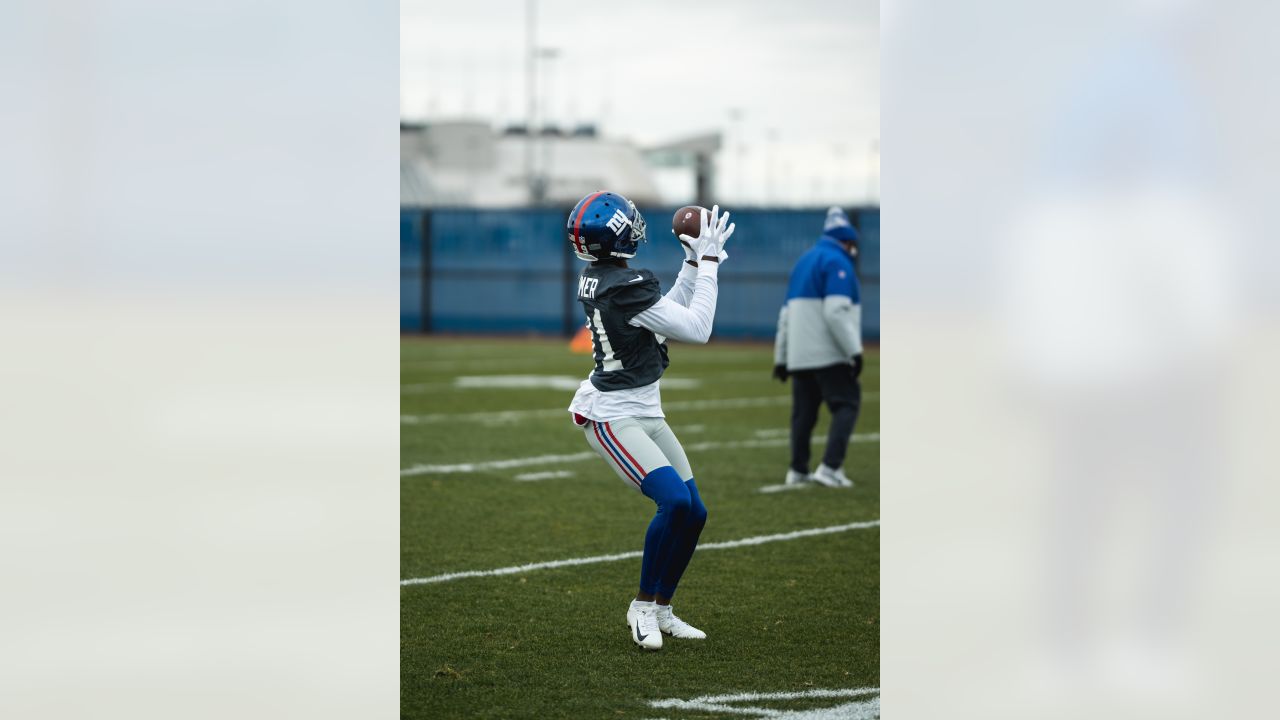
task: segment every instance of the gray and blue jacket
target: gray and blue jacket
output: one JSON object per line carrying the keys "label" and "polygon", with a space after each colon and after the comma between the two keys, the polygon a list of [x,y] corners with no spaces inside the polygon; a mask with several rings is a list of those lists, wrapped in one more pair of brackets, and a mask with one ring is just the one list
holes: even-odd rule
{"label": "gray and blue jacket", "polygon": [[853,356],[862,352],[860,292],[852,258],[837,239],[841,234],[828,229],[814,246],[800,257],[791,273],[786,300],[779,314],[775,348],[775,364],[786,366],[789,371],[813,369],[839,364],[851,364]]}

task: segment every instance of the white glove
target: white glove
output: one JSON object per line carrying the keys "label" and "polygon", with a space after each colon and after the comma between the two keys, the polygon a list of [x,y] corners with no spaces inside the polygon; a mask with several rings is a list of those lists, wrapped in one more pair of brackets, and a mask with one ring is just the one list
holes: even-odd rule
{"label": "white glove", "polygon": [[698,261],[708,260],[712,262],[721,262],[729,256],[723,249],[725,243],[735,230],[736,225],[728,223],[729,215],[727,211],[722,215],[719,214],[718,205],[715,205],[709,213],[705,210],[701,213],[700,224],[700,232],[698,238],[693,238],[687,235],[681,235],[680,240],[691,248]]}
{"label": "white glove", "polygon": [[682,266],[682,272],[685,266],[697,267],[697,262],[698,256],[687,235],[682,235],[678,238],[684,253],[684,266]]}

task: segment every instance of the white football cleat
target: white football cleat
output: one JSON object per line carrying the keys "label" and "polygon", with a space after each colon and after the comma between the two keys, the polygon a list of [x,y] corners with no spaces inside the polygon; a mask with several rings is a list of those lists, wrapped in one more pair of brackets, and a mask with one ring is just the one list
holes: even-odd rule
{"label": "white football cleat", "polygon": [[662,634],[659,627],[657,616],[657,607],[655,603],[638,603],[633,601],[627,612],[627,621],[632,640],[641,647],[648,650],[659,650],[662,646]]}
{"label": "white football cleat", "polygon": [[785,479],[785,485],[801,485],[810,482],[812,476],[789,469]]}
{"label": "white football cleat", "polygon": [[839,488],[847,488],[853,486],[853,482],[843,474],[841,469],[833,469],[828,467],[824,464],[820,464],[816,471],[810,476],[813,481],[828,487]]}
{"label": "white football cleat", "polygon": [[675,616],[670,605],[658,605],[657,610],[657,620],[660,631],[677,638],[692,639],[706,639],[706,633]]}

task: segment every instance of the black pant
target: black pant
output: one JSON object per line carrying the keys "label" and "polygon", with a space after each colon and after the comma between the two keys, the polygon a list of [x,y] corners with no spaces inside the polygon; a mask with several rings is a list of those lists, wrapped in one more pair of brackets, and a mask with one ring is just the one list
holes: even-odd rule
{"label": "black pant", "polygon": [[792,383],[793,403],[791,422],[791,469],[808,474],[812,431],[816,424],[820,405],[824,400],[833,416],[822,463],[833,469],[842,466],[860,408],[861,393],[860,384],[854,376],[852,365],[838,364],[820,369],[792,371],[790,377]]}

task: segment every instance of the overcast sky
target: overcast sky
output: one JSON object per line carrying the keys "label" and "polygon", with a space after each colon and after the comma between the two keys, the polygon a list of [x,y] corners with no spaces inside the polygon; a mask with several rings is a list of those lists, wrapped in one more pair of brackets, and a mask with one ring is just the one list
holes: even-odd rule
{"label": "overcast sky", "polygon": [[[583,3],[579,0],[537,0],[537,46],[558,50],[557,58],[542,62],[540,90],[548,119],[555,124],[597,123],[605,134],[646,145],[714,129],[726,133],[718,195],[739,201],[808,204],[861,201],[878,192],[872,147],[879,137],[879,6],[875,0],[722,0]],[[403,0],[401,7],[401,116],[410,120],[467,117],[490,119],[501,125],[525,121],[525,0],[475,0],[448,4],[433,0]]]}

